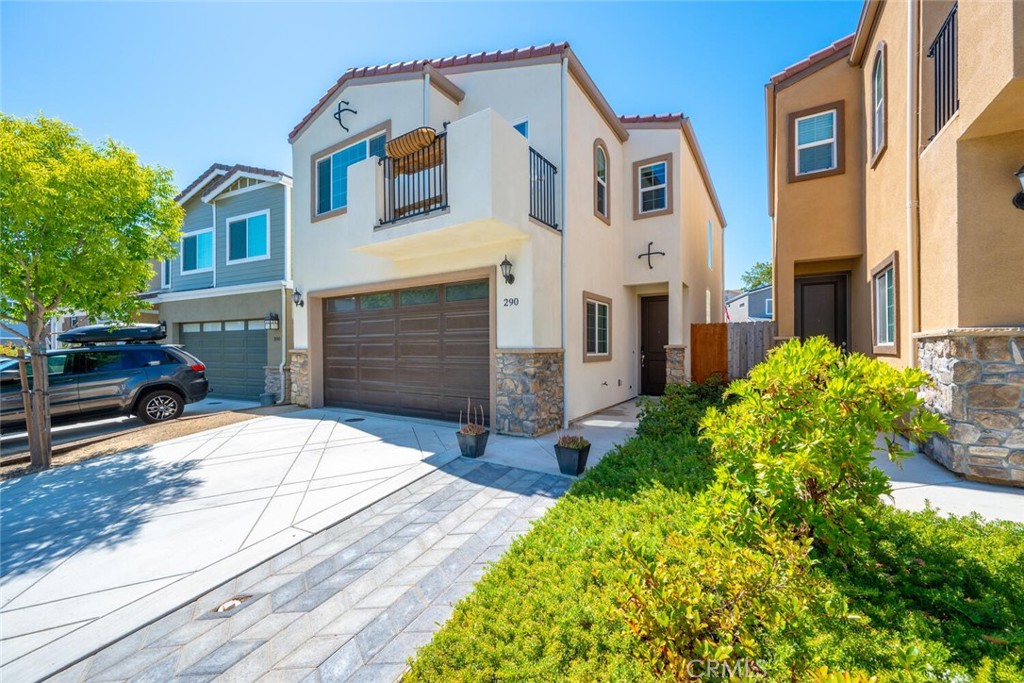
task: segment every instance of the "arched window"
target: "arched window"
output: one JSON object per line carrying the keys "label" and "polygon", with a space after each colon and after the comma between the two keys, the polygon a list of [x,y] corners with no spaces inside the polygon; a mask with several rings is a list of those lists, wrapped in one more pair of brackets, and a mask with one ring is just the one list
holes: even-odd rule
{"label": "arched window", "polygon": [[594,212],[597,217],[610,224],[609,167],[607,150],[603,141],[599,139],[594,142]]}
{"label": "arched window", "polygon": [[872,74],[872,120],[871,159],[873,164],[886,147],[886,110],[887,106],[886,97],[887,92],[886,81],[886,55],[885,44],[883,41],[879,46],[876,52]]}

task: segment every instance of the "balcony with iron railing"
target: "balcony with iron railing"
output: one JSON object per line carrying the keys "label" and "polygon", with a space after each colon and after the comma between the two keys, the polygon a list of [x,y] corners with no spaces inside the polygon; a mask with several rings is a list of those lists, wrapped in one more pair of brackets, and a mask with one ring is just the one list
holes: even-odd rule
{"label": "balcony with iron railing", "polygon": [[555,165],[536,150],[500,116],[488,109],[450,123],[440,134],[423,127],[389,140],[387,158],[363,161],[349,169],[350,216],[361,224],[370,208],[376,209],[372,221],[373,228],[353,249],[395,261],[448,253],[489,245],[532,239],[558,239],[560,188]]}
{"label": "balcony with iron railing", "polygon": [[958,85],[958,53],[957,14],[958,8],[955,3],[930,46],[927,55],[933,62],[934,127],[931,135],[936,135],[959,108]]}

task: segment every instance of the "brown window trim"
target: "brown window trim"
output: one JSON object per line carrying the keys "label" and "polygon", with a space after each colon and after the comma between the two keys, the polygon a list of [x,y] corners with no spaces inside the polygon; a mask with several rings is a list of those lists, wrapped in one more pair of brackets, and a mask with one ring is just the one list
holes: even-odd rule
{"label": "brown window trim", "polygon": [[[894,251],[873,269],[870,276],[871,317],[871,336],[872,350],[875,355],[899,356],[900,342],[900,302],[898,252]],[[876,276],[891,266],[893,271],[894,311],[894,343],[881,345],[877,344],[877,298],[875,289],[876,283]]]}
{"label": "brown window trim", "polygon": [[[612,360],[613,314],[612,299],[589,292],[583,291],[583,323],[582,327],[583,355],[583,362],[600,362]],[[606,354],[589,354],[587,351],[587,328],[586,324],[587,316],[587,305],[588,301],[605,304],[608,308],[608,350]]]}
{"label": "brown window trim", "polygon": [[[594,173],[594,215],[608,225],[611,225],[610,217],[611,213],[611,165],[607,146],[601,138],[597,138],[594,142],[593,151]],[[604,152],[606,173],[605,184],[605,213],[600,212],[598,208],[597,183],[597,155],[599,147]]]}
{"label": "brown window trim", "polygon": [[[869,147],[872,151],[871,155],[870,168],[874,168],[882,157],[887,148],[889,119],[888,110],[889,99],[888,94],[888,71],[887,44],[883,40],[877,47],[870,74],[871,80],[871,136],[869,142]],[[882,142],[877,150],[873,149],[875,137],[874,98],[874,89],[875,85],[874,74],[880,59],[882,64],[883,86],[883,119]]]}
{"label": "brown window trim", "polygon": [[330,155],[352,144],[384,132],[387,139],[391,138],[391,119],[385,121],[312,154],[310,158],[310,219],[312,223],[347,214],[347,206],[332,210],[321,214],[317,214],[317,191],[319,183],[317,182],[316,169],[317,162]]}
{"label": "brown window trim", "polygon": [[[633,209],[633,219],[638,220],[660,216],[668,215],[673,213],[673,198],[674,194],[673,175],[673,153],[662,155],[640,160],[633,163],[632,167]],[[640,213],[641,204],[638,174],[641,167],[665,161],[666,163],[666,208],[655,211]]]}
{"label": "brown window trim", "polygon": [[[788,152],[788,182],[792,183],[836,175],[845,173],[845,102],[841,100],[795,112],[788,114],[787,140]],[[836,110],[836,122],[834,131],[836,140],[836,167],[828,170],[799,175],[796,174],[796,133],[795,124],[797,119],[826,112],[832,110]]]}

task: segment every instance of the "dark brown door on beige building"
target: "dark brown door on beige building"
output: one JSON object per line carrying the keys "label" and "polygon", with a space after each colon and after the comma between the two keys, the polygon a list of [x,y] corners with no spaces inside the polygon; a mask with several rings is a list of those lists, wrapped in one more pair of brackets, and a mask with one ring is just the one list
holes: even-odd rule
{"label": "dark brown door on beige building", "polygon": [[641,298],[641,372],[640,393],[646,395],[662,395],[665,389],[666,379],[666,356],[665,347],[668,343],[668,296],[663,296]]}
{"label": "dark brown door on beige building", "polygon": [[822,335],[827,337],[835,344],[845,350],[848,346],[848,274],[838,274],[795,278],[795,334],[802,339]]}
{"label": "dark brown door on beige building", "polygon": [[370,293],[324,300],[324,396],[326,404],[376,411],[457,421],[460,409],[465,412],[467,397],[489,417],[490,338],[488,281],[474,281]]}

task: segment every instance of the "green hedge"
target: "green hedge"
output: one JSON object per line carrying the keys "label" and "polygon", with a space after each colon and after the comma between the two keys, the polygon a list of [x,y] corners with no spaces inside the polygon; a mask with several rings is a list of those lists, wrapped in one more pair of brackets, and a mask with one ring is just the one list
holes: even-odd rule
{"label": "green hedge", "polygon": [[[707,442],[697,439],[697,425],[708,406],[726,414],[739,401],[763,402],[760,390],[739,398],[723,398],[721,385],[672,387],[664,400],[643,405],[639,435],[607,456],[496,563],[412,663],[405,681],[499,681],[638,682],[685,680],[685,664],[694,657],[755,662],[763,673],[746,680],[827,683],[876,680],[880,683],[1018,683],[1024,680],[1024,525],[940,516],[932,511],[909,513],[871,504],[869,516],[859,515],[863,542],[839,543],[840,553],[830,551],[830,538],[815,536],[812,528],[793,528],[791,517],[776,514],[778,503],[745,474],[738,481],[732,468],[748,466],[739,453],[713,455]],[[825,361],[819,389],[828,379],[865,371],[896,385],[911,376],[860,365],[863,357],[837,357],[821,347],[788,347],[787,353],[819,355]],[[740,406],[738,414],[768,421],[777,417]],[[836,400],[842,411],[855,405],[844,394]],[[790,495],[795,489],[786,485],[777,495]],[[855,391],[843,384],[832,392]],[[774,467],[770,458],[755,467]],[[776,382],[771,391],[788,391]]]}

